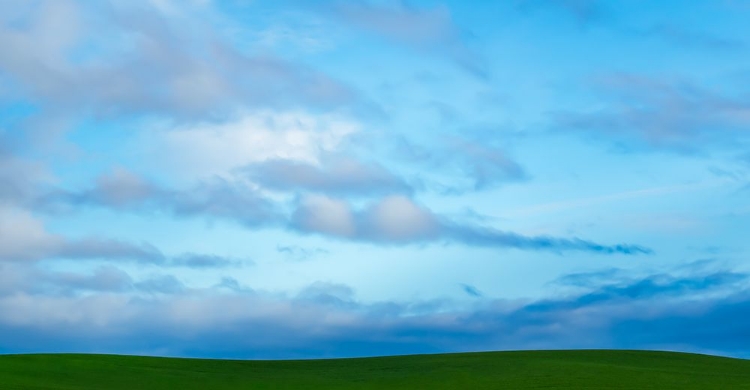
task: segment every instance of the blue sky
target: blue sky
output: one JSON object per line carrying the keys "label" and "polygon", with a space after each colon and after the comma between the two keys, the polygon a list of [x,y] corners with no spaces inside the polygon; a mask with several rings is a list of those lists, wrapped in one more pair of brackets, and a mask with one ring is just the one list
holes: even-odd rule
{"label": "blue sky", "polygon": [[155,0],[121,1],[0,1],[0,353],[76,351],[181,356],[260,358],[303,358],[510,349],[601,348],[665,349],[750,357],[750,265],[746,234],[750,229],[750,99],[749,2],[738,0],[682,2],[568,0],[450,1],[281,1]]}

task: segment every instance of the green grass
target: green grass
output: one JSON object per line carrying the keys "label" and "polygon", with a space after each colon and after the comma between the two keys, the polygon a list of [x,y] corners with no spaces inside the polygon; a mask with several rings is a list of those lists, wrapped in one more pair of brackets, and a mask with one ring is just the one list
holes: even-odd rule
{"label": "green grass", "polygon": [[475,353],[327,360],[287,361],[246,361],[183,359],[101,355],[0,355],[0,389],[49,389],[53,390],[106,389],[403,389],[695,389],[750,389],[750,361],[701,355],[659,352],[601,350],[597,351],[543,351]]}

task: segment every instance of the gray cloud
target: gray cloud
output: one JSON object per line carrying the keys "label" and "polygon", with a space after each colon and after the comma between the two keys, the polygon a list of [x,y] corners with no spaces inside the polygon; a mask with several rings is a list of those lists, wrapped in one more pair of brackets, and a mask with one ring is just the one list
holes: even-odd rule
{"label": "gray cloud", "polygon": [[130,291],[132,287],[132,279],[128,274],[118,268],[109,265],[96,268],[90,273],[63,272],[47,270],[28,263],[0,263],[0,270],[3,274],[0,278],[0,296],[7,296],[20,293],[36,295],[53,296],[74,296],[84,292],[109,293]]}
{"label": "gray cloud", "polygon": [[207,181],[188,191],[174,192],[170,197],[161,199],[163,205],[168,208],[177,216],[193,216],[200,215],[214,217],[233,219],[247,226],[254,226],[276,222],[280,218],[277,211],[272,203],[261,195],[255,190],[247,185],[218,178]]}
{"label": "gray cloud", "polygon": [[139,291],[153,294],[157,293],[164,294],[177,294],[183,292],[186,288],[182,282],[172,275],[159,275],[134,283],[133,286]]}
{"label": "gray cloud", "polygon": [[446,236],[456,241],[470,245],[488,247],[506,247],[527,250],[545,250],[560,253],[566,251],[585,251],[603,254],[621,254],[630,255],[654,253],[652,249],[638,245],[628,244],[605,245],[578,238],[559,238],[547,236],[537,236],[531,237],[518,234],[480,226],[460,225],[447,223],[444,228]]}
{"label": "gray cloud", "polygon": [[4,204],[23,205],[38,194],[40,183],[45,181],[47,174],[42,164],[36,162],[23,159],[14,154],[12,149],[16,145],[16,141],[5,135],[0,128],[0,205]]}
{"label": "gray cloud", "polygon": [[250,265],[254,263],[249,260],[244,260],[242,261],[229,259],[221,256],[193,253],[187,253],[170,259],[168,264],[172,266],[177,266],[200,269],[205,268],[219,268],[234,267],[242,265]]}
{"label": "gray cloud", "polygon": [[58,257],[78,259],[111,259],[115,260],[124,259],[132,259],[142,263],[157,264],[162,263],[165,259],[164,255],[155,247],[149,243],[135,244],[118,240],[91,238],[81,240],[69,241],[64,245],[60,247],[58,251],[52,253],[48,257]]}
{"label": "gray cloud", "polygon": [[530,237],[486,227],[455,222],[437,215],[403,196],[393,196],[387,197],[361,210],[354,210],[347,202],[321,196],[310,196],[302,200],[291,219],[291,228],[301,232],[321,234],[340,238],[373,242],[384,244],[405,244],[419,242],[446,241],[481,247],[514,248],[524,250],[543,250],[556,252],[573,251],[585,251],[606,254],[652,254],[652,250],[642,246],[626,244],[604,245],[577,238],[568,239],[544,236]]}
{"label": "gray cloud", "polygon": [[411,193],[411,188],[405,181],[378,164],[365,164],[352,158],[332,158],[325,161],[322,166],[317,166],[307,163],[298,161],[277,159],[257,163],[243,168],[242,172],[255,182],[267,188],[284,191],[295,191],[304,190],[335,195],[381,195],[391,193]]}
{"label": "gray cloud", "polygon": [[468,295],[474,297],[482,297],[483,295],[477,288],[471,285],[467,284],[461,284],[461,289]]}
{"label": "gray cloud", "polygon": [[422,51],[448,57],[466,71],[475,76],[484,79],[489,78],[489,71],[484,59],[466,44],[466,38],[470,33],[462,30],[454,23],[449,9],[443,5],[430,8],[422,8],[411,5],[404,1],[396,1],[389,4],[379,4],[369,1],[359,0],[355,1],[333,1],[320,8],[344,22],[355,27],[378,34],[394,41]]}
{"label": "gray cloud", "polygon": [[[198,216],[236,221],[248,227],[269,226],[285,226],[291,230],[303,233],[316,233],[344,239],[364,241],[382,244],[402,244],[446,241],[477,246],[560,252],[573,250],[610,254],[651,254],[652,249],[630,244],[604,245],[577,238],[567,239],[543,236],[531,237],[473,224],[459,223],[438,215],[402,195],[392,195],[384,197],[359,211],[343,200],[318,194],[301,197],[290,216],[283,215],[273,203],[258,194],[256,190],[239,182],[216,178],[188,191],[171,191],[144,184],[139,180],[126,175],[119,174],[120,181],[110,178],[98,180],[98,186],[82,193],[66,193],[54,195],[48,203],[87,204],[117,208],[125,204],[134,209],[151,207],[179,216]],[[102,183],[118,189],[116,198],[111,198],[107,188],[101,188]],[[141,251],[142,257],[147,258],[145,251]]]}
{"label": "gray cloud", "polygon": [[559,128],[569,131],[581,131],[594,136],[612,139],[630,148],[668,150],[684,153],[709,152],[714,148],[737,148],[747,144],[750,136],[746,129],[750,122],[750,103],[747,99],[722,95],[685,82],[679,83],[669,82],[628,74],[619,74],[599,79],[597,84],[607,105],[602,109],[591,112],[567,112],[554,114],[554,119]]}
{"label": "gray cloud", "polygon": [[261,195],[255,188],[238,181],[231,181],[217,177],[202,181],[191,188],[183,190],[167,189],[130,172],[123,170],[115,170],[99,177],[93,187],[79,192],[62,190],[52,192],[38,200],[36,208],[50,212],[60,212],[69,211],[77,206],[100,206],[120,210],[143,211],[149,210],[160,211],[179,217],[203,216],[207,217],[232,219],[248,226],[254,226],[276,222],[280,217],[273,203]]}
{"label": "gray cloud", "polygon": [[116,295],[101,294],[83,298],[37,296],[32,299],[20,299],[13,295],[0,297],[0,334],[3,338],[3,352],[84,351],[234,358],[275,358],[353,356],[483,350],[595,348],[660,349],[716,353],[737,356],[750,356],[750,341],[746,334],[750,309],[750,298],[746,290],[748,275],[725,270],[703,271],[689,273],[672,271],[589,286],[584,292],[520,304],[496,300],[479,299],[476,305],[458,310],[436,302],[399,303],[395,302],[360,303],[348,286],[317,282],[292,299],[266,295],[248,290],[217,294],[211,291],[186,291],[167,278],[155,283],[154,291],[168,291],[168,294],[146,294],[142,299],[122,299]]}
{"label": "gray cloud", "polygon": [[[14,55],[0,57],[0,71],[22,86],[24,93],[40,99],[50,111],[82,114],[89,110],[100,116],[134,113],[158,114],[183,119],[220,117],[238,106],[269,106],[302,104],[316,106],[327,106],[345,104],[355,99],[353,92],[338,82],[301,64],[292,63],[268,54],[249,55],[234,48],[216,33],[211,23],[212,10],[209,5],[184,4],[179,11],[168,15],[150,2],[135,2],[98,4],[64,1],[43,1],[30,3],[7,4],[11,16],[0,25],[0,51]],[[84,46],[90,61],[74,60],[72,53]],[[127,44],[120,45],[111,42],[122,42],[123,35],[129,37]]]}

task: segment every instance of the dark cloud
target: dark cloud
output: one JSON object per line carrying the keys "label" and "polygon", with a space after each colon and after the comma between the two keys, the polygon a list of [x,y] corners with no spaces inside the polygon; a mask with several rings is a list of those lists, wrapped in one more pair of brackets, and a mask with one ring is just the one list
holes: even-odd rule
{"label": "dark cloud", "polygon": [[[260,294],[251,290],[210,295],[193,291],[187,293],[179,282],[169,278],[153,279],[147,291],[168,293],[132,300],[103,295],[84,298],[41,298],[37,301],[6,296],[0,299],[0,332],[5,352],[58,351],[90,351],[116,353],[150,353],[187,356],[260,358],[331,357],[483,350],[588,348],[667,349],[750,357],[750,342],[746,330],[750,324],[750,297],[746,289],[748,275],[726,270],[692,273],[673,271],[589,287],[583,293],[534,301],[524,304],[485,300],[471,308],[457,310],[436,302],[410,304],[390,302],[364,304],[357,301],[350,287],[327,283],[314,283],[291,300]],[[115,335],[108,330],[113,327],[122,330]],[[237,287],[236,281],[228,280],[225,284]]]}
{"label": "dark cloud", "polygon": [[474,297],[482,297],[483,295],[477,288],[471,285],[467,284],[462,284],[460,285],[463,291],[468,295]]}
{"label": "dark cloud", "polygon": [[210,268],[219,268],[234,267],[242,265],[249,265],[254,263],[249,260],[239,261],[220,256],[194,253],[187,253],[173,258],[169,261],[169,265],[174,266],[193,268],[197,269]]}
{"label": "dark cloud", "polygon": [[628,244],[604,245],[577,238],[560,238],[545,236],[530,237],[510,232],[506,232],[486,227],[454,224],[449,223],[444,226],[445,236],[453,240],[469,245],[491,247],[505,247],[526,250],[545,250],[554,252],[575,251],[586,251],[604,254],[623,254],[627,255],[646,254],[654,254],[653,250],[643,246]]}

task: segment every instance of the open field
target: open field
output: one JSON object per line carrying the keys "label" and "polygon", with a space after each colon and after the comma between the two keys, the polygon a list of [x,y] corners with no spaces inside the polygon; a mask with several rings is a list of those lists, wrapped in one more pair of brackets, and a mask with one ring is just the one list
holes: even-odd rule
{"label": "open field", "polygon": [[61,390],[98,389],[344,389],[659,389],[750,389],[750,361],[680,353],[602,350],[598,351],[543,351],[452,354],[327,360],[285,361],[243,361],[186,359],[101,355],[16,355],[0,356],[0,386],[3,390],[18,389],[57,389]]}

